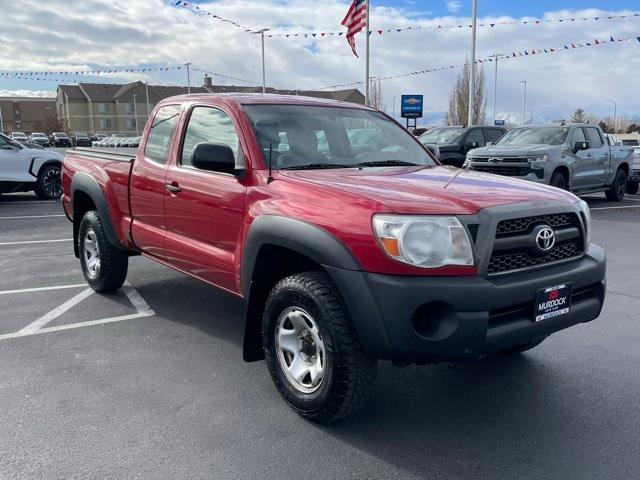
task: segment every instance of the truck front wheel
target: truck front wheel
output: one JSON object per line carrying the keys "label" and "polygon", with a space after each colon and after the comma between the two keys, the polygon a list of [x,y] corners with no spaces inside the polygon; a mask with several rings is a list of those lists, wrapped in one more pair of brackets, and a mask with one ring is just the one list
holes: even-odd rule
{"label": "truck front wheel", "polygon": [[627,185],[627,175],[625,171],[621,169],[618,169],[614,178],[614,180],[610,188],[605,193],[607,200],[614,201],[618,202],[623,200],[626,191]]}
{"label": "truck front wheel", "polygon": [[552,174],[552,176],[550,180],[550,186],[553,186],[564,190],[568,190],[568,182],[566,177],[562,172],[558,171],[557,171]]}
{"label": "truck front wheel", "polygon": [[96,211],[90,211],[84,214],[79,227],[78,246],[82,270],[85,278],[89,285],[96,291],[102,293],[111,292],[119,289],[123,284],[126,278],[128,269],[128,255],[123,251],[114,247],[108,240],[101,219]]}
{"label": "truck front wheel", "polygon": [[294,410],[302,416],[311,420],[325,423],[337,420],[353,413],[365,405],[369,397],[376,378],[377,361],[366,353],[359,342],[348,312],[340,293],[330,277],[325,272],[306,272],[287,277],[276,284],[266,301],[262,331],[266,362],[273,380],[280,394]]}

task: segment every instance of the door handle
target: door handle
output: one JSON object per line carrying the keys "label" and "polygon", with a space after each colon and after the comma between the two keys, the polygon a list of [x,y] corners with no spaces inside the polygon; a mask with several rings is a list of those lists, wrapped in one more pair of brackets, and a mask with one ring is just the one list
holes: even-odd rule
{"label": "door handle", "polygon": [[182,190],[179,185],[175,182],[173,182],[171,183],[165,184],[165,189],[171,193],[174,194],[180,193]]}

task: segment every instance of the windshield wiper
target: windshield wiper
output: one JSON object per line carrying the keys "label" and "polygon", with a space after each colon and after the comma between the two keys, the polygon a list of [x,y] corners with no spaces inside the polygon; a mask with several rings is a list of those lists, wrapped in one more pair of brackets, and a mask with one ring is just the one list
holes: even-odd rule
{"label": "windshield wiper", "polygon": [[319,169],[342,168],[351,168],[356,165],[349,165],[329,163],[310,163],[312,164],[297,165],[286,167],[281,167],[280,170],[292,170],[313,169]]}
{"label": "windshield wiper", "polygon": [[369,166],[373,167],[378,166],[422,166],[417,164],[410,162],[399,160],[380,160],[376,161],[370,161],[362,162],[358,163],[358,166]]}

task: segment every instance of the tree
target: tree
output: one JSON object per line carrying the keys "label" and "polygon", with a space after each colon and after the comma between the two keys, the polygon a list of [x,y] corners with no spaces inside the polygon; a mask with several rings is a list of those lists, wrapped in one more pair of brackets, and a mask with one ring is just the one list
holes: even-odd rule
{"label": "tree", "polygon": [[373,77],[370,80],[370,97],[369,102],[370,106],[379,110],[384,111],[387,109],[383,102],[382,89],[381,82],[379,78]]}
{"label": "tree", "polygon": [[[446,120],[448,125],[466,125],[468,120],[469,90],[470,64],[466,62],[462,72],[458,76],[455,84],[449,98],[449,105]],[[476,68],[473,116],[472,121],[473,125],[481,125],[485,123],[486,119],[485,109],[486,107],[484,95],[485,85],[485,77],[483,67],[480,65]]]}
{"label": "tree", "polygon": [[574,123],[584,123],[586,120],[586,112],[580,107],[576,109],[571,118],[571,122]]}
{"label": "tree", "polygon": [[637,123],[632,123],[627,129],[626,133],[629,134],[636,132],[640,133],[640,125],[635,124]]}

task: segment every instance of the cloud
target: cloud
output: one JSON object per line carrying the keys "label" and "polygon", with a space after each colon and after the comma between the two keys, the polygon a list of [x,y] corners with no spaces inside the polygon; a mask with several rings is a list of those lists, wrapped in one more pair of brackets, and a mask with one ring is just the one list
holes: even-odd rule
{"label": "cloud", "polygon": [[461,2],[457,0],[449,0],[447,1],[446,2],[446,7],[449,12],[453,13],[457,13],[461,8]]}
{"label": "cloud", "polygon": [[[260,38],[229,25],[158,0],[86,0],[82,1],[48,0],[21,0],[2,12],[0,71],[17,70],[73,71],[96,68],[124,68],[145,65],[178,66],[190,61],[204,70],[259,82],[261,78]],[[606,98],[618,101],[618,115],[632,115],[640,110],[636,78],[640,65],[640,44],[635,42],[564,51],[550,55],[529,56],[500,62],[497,110],[520,117],[522,97],[521,80],[528,80],[527,108],[532,110],[535,119],[566,118],[579,106],[594,115],[609,115],[611,107]],[[279,88],[306,89],[363,80],[364,74],[364,55],[357,59],[353,57],[344,37],[326,37],[319,40],[308,38],[266,38],[267,83]],[[379,77],[439,66],[462,64],[469,53],[470,34],[468,28],[435,30],[420,30],[371,36],[371,74]],[[320,31],[338,31],[347,7],[346,0],[223,0],[197,3],[201,8],[255,27],[269,27],[280,32]],[[496,52],[560,46],[571,41],[586,42],[598,38],[637,36],[640,19],[610,20],[604,18],[598,21],[495,26],[478,29],[477,56],[483,59]],[[382,81],[384,98],[389,112],[402,93],[424,93],[427,111],[445,112],[449,93],[459,70],[446,71]],[[469,23],[469,19],[452,14],[444,17],[424,18],[413,10],[379,5],[377,1],[371,13],[372,28],[396,29],[412,25],[431,26]],[[115,75],[103,81],[130,81],[138,79],[155,83],[186,83],[185,71]],[[620,10],[585,9],[549,11],[544,18],[588,17],[627,14],[633,12]],[[55,90],[55,82],[17,81],[0,77],[0,90]],[[493,63],[486,67],[488,115],[493,113]],[[508,16],[483,16],[479,23],[495,23],[515,20]],[[358,52],[364,53],[364,34],[357,36]],[[202,73],[192,72],[192,84],[200,84]],[[214,76],[214,81],[230,84],[230,80]]]}
{"label": "cloud", "polygon": [[12,90],[0,89],[0,97],[36,97],[40,98],[55,97],[57,93],[54,91],[44,91],[40,90],[36,91],[32,90]]}

